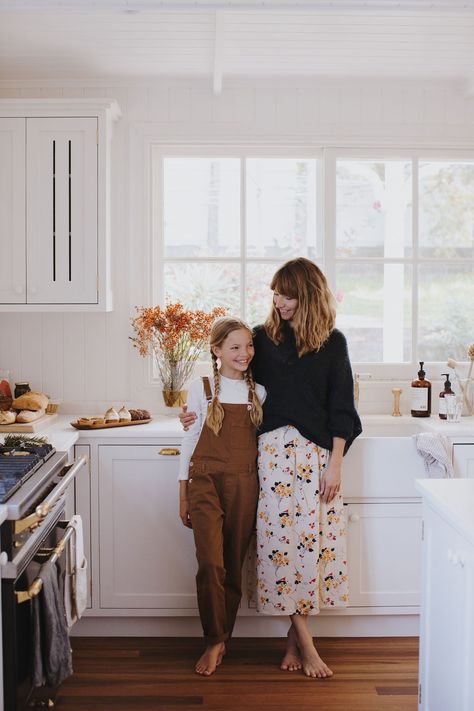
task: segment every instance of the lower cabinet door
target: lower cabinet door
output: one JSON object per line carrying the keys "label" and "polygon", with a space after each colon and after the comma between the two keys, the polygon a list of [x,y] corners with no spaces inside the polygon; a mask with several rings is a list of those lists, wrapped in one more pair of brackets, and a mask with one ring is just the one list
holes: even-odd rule
{"label": "lower cabinet door", "polygon": [[197,609],[195,589],[196,564],[192,531],[184,527],[178,516],[178,457],[168,454],[176,447],[153,446],[108,445],[99,447],[100,604],[101,608],[130,609]]}
{"label": "lower cabinet door", "polygon": [[389,503],[391,504],[350,504],[346,506],[349,586],[349,607],[369,607],[418,606],[420,601],[421,521],[421,504]]}
{"label": "lower cabinet door", "polygon": [[474,617],[473,608],[474,578],[474,550],[472,545],[438,514],[426,506],[423,568],[424,575],[421,623],[420,668],[421,698],[420,710],[433,711],[472,711],[474,704],[473,666],[474,660]]}

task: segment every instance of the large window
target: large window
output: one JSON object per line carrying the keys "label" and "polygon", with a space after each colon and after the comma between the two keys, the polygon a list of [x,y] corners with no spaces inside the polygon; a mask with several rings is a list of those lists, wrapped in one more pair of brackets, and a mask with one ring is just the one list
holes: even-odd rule
{"label": "large window", "polygon": [[417,361],[443,362],[449,356],[466,361],[466,347],[473,339],[474,309],[474,158],[392,152],[320,150],[178,149],[157,149],[153,156],[153,241],[156,256],[153,301],[180,300],[187,306],[208,308],[221,303],[253,325],[264,320],[271,302],[270,279],[276,268],[290,258],[303,255],[315,260],[327,274],[338,303],[338,325],[347,336],[353,362],[369,364],[413,365]]}

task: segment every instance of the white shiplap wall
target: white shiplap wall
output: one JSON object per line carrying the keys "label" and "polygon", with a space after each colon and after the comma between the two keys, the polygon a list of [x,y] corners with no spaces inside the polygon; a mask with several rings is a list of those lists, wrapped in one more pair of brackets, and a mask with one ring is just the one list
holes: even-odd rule
{"label": "white shiplap wall", "polygon": [[[97,83],[92,86],[83,86],[77,82],[67,85],[31,86],[24,82],[14,88],[0,82],[0,97],[72,97],[105,96],[117,98],[124,115],[116,127],[113,140],[112,193],[112,220],[114,311],[106,314],[0,314],[0,367],[11,370],[11,380],[28,380],[33,386],[63,400],[62,412],[90,414],[99,413],[112,403],[147,407],[156,412],[161,408],[159,389],[147,385],[147,367],[128,341],[133,305],[146,303],[147,295],[140,268],[146,261],[146,239],[141,226],[142,197],[135,186],[141,186],[144,161],[136,135],[156,136],[157,140],[179,143],[191,140],[241,142],[313,143],[317,145],[465,146],[472,148],[474,136],[474,99],[464,95],[461,85],[442,83],[337,83],[288,80],[286,84],[271,80],[226,82],[222,95],[214,96],[208,82],[183,79],[146,85],[139,83],[113,86]],[[365,412],[389,411],[393,383],[378,387],[371,383],[365,390],[360,404]],[[136,196],[131,204],[132,188]]]}

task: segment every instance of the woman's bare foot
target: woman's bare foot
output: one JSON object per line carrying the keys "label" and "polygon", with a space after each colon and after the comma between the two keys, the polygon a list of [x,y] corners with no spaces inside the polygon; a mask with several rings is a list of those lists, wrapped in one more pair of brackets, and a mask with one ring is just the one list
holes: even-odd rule
{"label": "woman's bare foot", "polygon": [[302,662],[302,667],[306,676],[313,678],[324,678],[331,677],[333,674],[332,670],[328,667],[320,657],[316,649],[312,643],[311,646],[305,647],[301,650]]}
{"label": "woman's bare foot", "polygon": [[223,656],[225,652],[225,646],[223,642],[216,644],[207,646],[205,651],[196,663],[195,670],[199,675],[210,676],[216,671],[216,668],[222,661]]}
{"label": "woman's bare foot", "polygon": [[333,672],[324,662],[320,657],[314,645],[313,639],[308,627],[308,623],[307,616],[301,615],[291,615],[292,625],[295,630],[295,634],[302,661],[302,668],[305,675],[312,678],[327,678],[332,676]]}
{"label": "woman's bare foot", "polygon": [[291,625],[288,632],[287,637],[286,651],[280,666],[281,670],[296,671],[302,669],[302,662],[297,643],[297,637],[293,625]]}

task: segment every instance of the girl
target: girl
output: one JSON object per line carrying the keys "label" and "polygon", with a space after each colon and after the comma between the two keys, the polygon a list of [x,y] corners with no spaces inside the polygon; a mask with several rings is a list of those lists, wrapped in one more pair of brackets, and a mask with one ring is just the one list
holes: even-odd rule
{"label": "girl", "polygon": [[[308,627],[308,616],[317,614],[321,608],[345,607],[348,603],[344,514],[341,487],[342,458],[352,442],[362,431],[360,420],[354,406],[352,374],[345,337],[335,327],[335,302],[322,271],[309,259],[299,258],[285,263],[272,278],[273,302],[271,312],[264,325],[256,328],[254,333],[255,357],[252,371],[268,392],[258,444],[260,492],[257,519],[257,607],[262,614],[289,615],[291,623],[287,637],[287,649],[280,668],[291,671],[302,669],[307,676],[315,678],[330,677],[332,672],[319,656]],[[185,427],[193,420],[190,412],[179,417]]]}
{"label": "girl", "polygon": [[208,676],[214,673],[225,652],[225,643],[231,636],[241,596],[241,570],[254,526],[258,492],[256,468],[256,429],[262,421],[261,403],[265,396],[264,387],[255,384],[249,367],[254,354],[252,334],[248,326],[239,319],[224,317],[214,321],[210,336],[210,344],[214,381],[204,378],[192,381],[188,393],[188,403],[198,418],[185,434],[181,452],[179,477],[180,495],[180,517],[184,525],[193,529],[198,567],[196,580],[199,611],[207,648],[194,667],[197,673]]}

